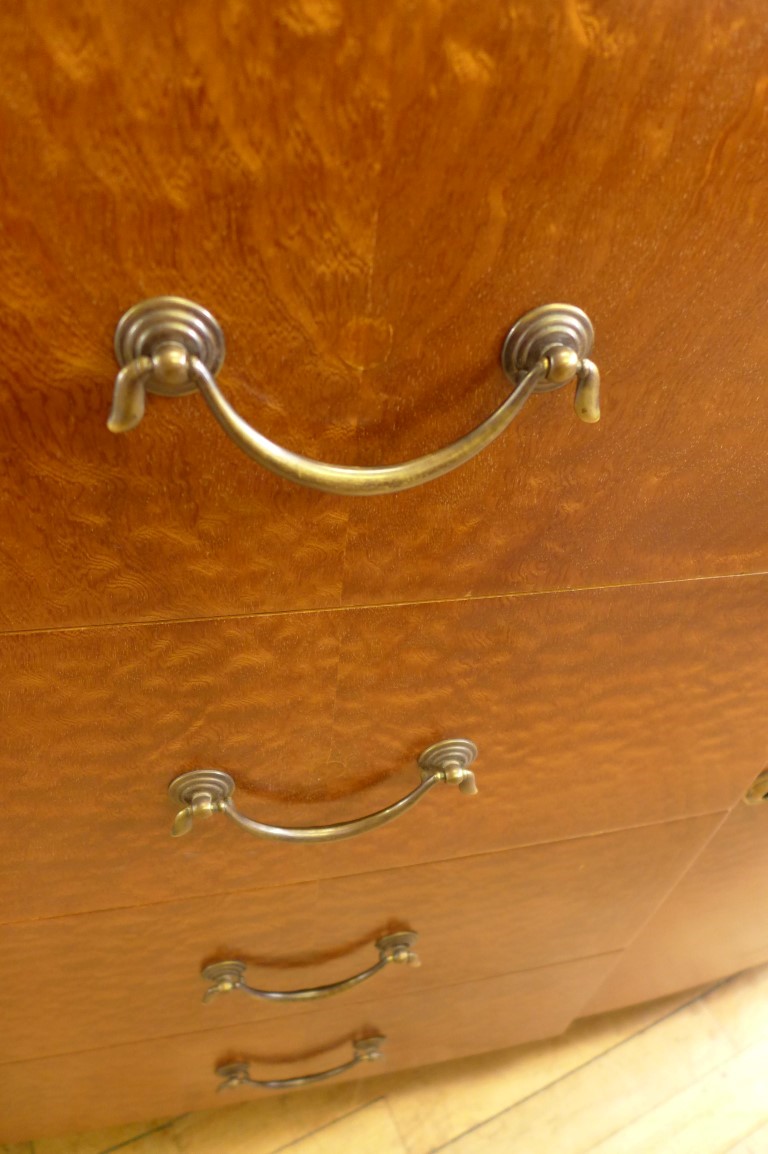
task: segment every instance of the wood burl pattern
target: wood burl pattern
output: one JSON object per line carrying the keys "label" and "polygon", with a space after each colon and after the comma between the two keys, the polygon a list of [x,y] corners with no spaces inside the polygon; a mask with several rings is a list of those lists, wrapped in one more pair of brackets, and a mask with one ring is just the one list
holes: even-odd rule
{"label": "wood burl pattern", "polygon": [[146,1118],[232,1104],[265,1093],[255,1089],[218,1093],[214,1067],[228,1060],[251,1060],[254,1078],[292,1077],[325,1069],[349,1060],[353,1038],[383,1033],[387,1038],[385,1060],[364,1065],[343,1078],[353,1078],[444,1060],[561,1033],[616,959],[609,955],[463,985],[447,1003],[444,990],[426,991],[361,1005],[328,1005],[286,1020],[278,1032],[271,1021],[155,1039],[59,1057],[0,1066],[0,1141],[17,1141]]}
{"label": "wood burl pattern", "polygon": [[[456,988],[465,982],[625,948],[716,828],[721,818],[712,816],[495,854],[291,886],[0,926],[0,971],[4,974],[0,1003],[3,1025],[0,1063],[267,1019],[279,1035],[288,1017],[317,1009],[318,1002],[275,1004],[234,993],[203,1006],[202,965],[233,958],[248,962],[247,982],[263,989],[293,989],[339,981],[369,967],[378,957],[374,944],[379,935],[408,927],[419,931],[420,968],[393,964],[365,984],[336,996],[335,1005],[371,1002],[444,986],[447,1006],[462,994]],[[30,959],[34,959],[34,982],[30,984]]]}
{"label": "wood burl pattern", "polygon": [[[729,809],[765,762],[768,631],[765,608],[768,577],[747,578],[387,608],[9,636],[2,639],[4,737],[0,758],[6,786],[0,817],[0,839],[4,847],[0,905],[5,922],[408,866]],[[419,780],[415,757],[432,742],[451,736],[471,737],[479,747],[477,798],[441,785],[403,818],[371,834],[332,845],[288,845],[254,839],[222,818],[198,822],[191,834],[173,841],[167,785],[178,773],[197,767],[221,767],[237,779],[236,802],[248,814],[275,824],[322,824],[361,816],[406,795]]]}
{"label": "wood burl pattern", "polygon": [[[3,323],[0,420],[2,624],[10,630],[452,597],[766,570],[767,417],[763,397],[766,273],[756,231],[766,216],[765,64],[768,32],[761,0],[640,2],[480,5],[464,0],[415,6],[406,0],[277,0],[270,4],[86,0],[74,6],[43,0],[4,6],[0,19],[3,52],[0,295]],[[152,400],[141,428],[120,439],[105,430],[114,370],[111,336],[123,309],[159,292],[187,295],[213,310],[225,326],[230,351],[221,379],[233,402],[260,430],[300,452],[350,463],[394,462],[453,440],[494,408],[508,392],[497,365],[502,336],[516,316],[545,301],[570,300],[593,315],[606,385],[604,424],[581,427],[564,393],[534,400],[504,438],[458,473],[410,494],[357,502],[306,491],[266,474],[232,447],[198,399]]]}

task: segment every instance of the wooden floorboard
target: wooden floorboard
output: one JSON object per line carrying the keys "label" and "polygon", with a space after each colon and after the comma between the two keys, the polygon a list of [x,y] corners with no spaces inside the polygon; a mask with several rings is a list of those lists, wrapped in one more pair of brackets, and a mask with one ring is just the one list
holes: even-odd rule
{"label": "wooden floorboard", "polygon": [[517,1150],[530,1154],[754,1154],[768,1154],[768,966],[732,978],[718,986],[578,1022],[561,1038],[473,1058],[303,1093],[240,1103],[224,1109],[97,1132],[0,1148],[0,1154],[204,1154],[358,1154],[486,1154]]}

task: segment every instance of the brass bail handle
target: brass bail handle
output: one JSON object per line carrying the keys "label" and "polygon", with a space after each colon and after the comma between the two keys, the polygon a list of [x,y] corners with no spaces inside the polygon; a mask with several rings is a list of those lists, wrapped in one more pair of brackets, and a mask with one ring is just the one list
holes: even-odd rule
{"label": "brass bail handle", "polygon": [[171,830],[173,837],[183,836],[191,830],[196,818],[223,814],[247,832],[260,838],[296,842],[327,842],[345,839],[371,831],[394,820],[415,805],[437,785],[456,785],[461,793],[471,795],[477,792],[475,776],[470,767],[477,756],[477,747],[468,739],[446,739],[431,746],[418,757],[421,782],[404,797],[382,809],[359,818],[324,826],[306,827],[283,827],[260,822],[241,813],[232,802],[235,785],[234,779],[223,771],[212,769],[191,770],[174,779],[169,786],[169,794],[173,802],[180,806]]}
{"label": "brass bail handle", "polygon": [[576,379],[575,409],[581,420],[591,423],[599,420],[600,375],[596,366],[589,358],[594,336],[592,324],[583,310],[568,304],[544,305],[525,314],[509,330],[501,354],[501,368],[514,387],[507,399],[475,429],[441,449],[399,464],[377,467],[342,466],[315,460],[281,447],[247,423],[228,402],[215,380],[225,356],[225,336],[213,315],[197,303],[175,297],[158,297],[139,303],[122,316],[115,333],[115,353],[120,369],[115,380],[112,409],[107,424],[111,432],[122,433],[134,429],[144,417],[146,392],[167,396],[179,396],[199,391],[218,423],[245,454],[278,475],[297,484],[324,491],[354,496],[392,493],[418,486],[448,473],[477,455],[509,426],[532,394],[555,390]]}
{"label": "brass bail handle", "polygon": [[251,1078],[249,1071],[249,1063],[244,1061],[230,1063],[217,1067],[214,1073],[222,1079],[217,1089],[221,1091],[247,1086],[268,1090],[284,1090],[303,1087],[327,1080],[345,1073],[363,1062],[377,1061],[384,1058],[382,1047],[386,1040],[385,1036],[372,1036],[353,1042],[353,1054],[350,1060],[338,1066],[313,1074],[277,1080],[259,1080]]}
{"label": "brass bail handle", "polygon": [[420,959],[414,948],[419,936],[415,931],[399,931],[384,936],[375,943],[378,953],[378,960],[368,968],[348,978],[322,986],[286,991],[264,990],[250,986],[245,980],[247,964],[239,960],[228,960],[206,966],[201,972],[201,977],[211,984],[203,996],[203,1002],[207,1004],[218,996],[239,991],[250,997],[278,1002],[291,1002],[317,1000],[345,992],[368,980],[392,964],[419,967]]}

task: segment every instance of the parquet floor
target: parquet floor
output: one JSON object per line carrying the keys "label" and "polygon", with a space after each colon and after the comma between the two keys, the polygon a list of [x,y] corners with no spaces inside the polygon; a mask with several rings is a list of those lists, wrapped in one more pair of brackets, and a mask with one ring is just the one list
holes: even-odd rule
{"label": "parquet floor", "polygon": [[205,1154],[467,1154],[747,1154],[768,1154],[768,970],[767,966],[732,978],[714,987],[579,1022],[560,1038],[479,1057],[307,1092],[246,1102],[224,1109],[76,1136],[0,1148],[0,1154]]}

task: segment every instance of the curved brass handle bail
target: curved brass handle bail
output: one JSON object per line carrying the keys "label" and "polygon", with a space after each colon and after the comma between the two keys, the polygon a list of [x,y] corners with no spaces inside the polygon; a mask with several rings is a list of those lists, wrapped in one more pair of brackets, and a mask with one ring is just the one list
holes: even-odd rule
{"label": "curved brass handle bail", "polygon": [[246,963],[238,960],[226,961],[207,966],[201,972],[202,979],[213,983],[203,995],[203,1003],[209,1003],[218,995],[240,991],[251,997],[278,1002],[291,1002],[316,1000],[342,993],[368,980],[391,964],[419,966],[421,961],[413,948],[419,935],[411,931],[402,931],[382,937],[375,943],[379,953],[378,961],[365,970],[348,978],[324,986],[286,991],[268,991],[252,987],[245,982]]}
{"label": "curved brass handle bail", "polygon": [[316,827],[286,827],[269,825],[247,817],[238,811],[231,800],[236,784],[230,775],[218,770],[193,770],[174,779],[169,786],[169,793],[173,801],[182,806],[175,818],[171,832],[173,836],[182,836],[190,831],[195,818],[223,813],[242,828],[258,837],[293,842],[325,842],[341,840],[367,832],[390,822],[415,805],[427,793],[438,784],[455,784],[463,794],[475,794],[477,790],[474,774],[469,768],[477,756],[477,746],[465,739],[447,739],[430,747],[419,756],[418,763],[421,770],[421,783],[402,799],[376,812],[354,820]]}
{"label": "curved brass handle bail", "polygon": [[436,451],[396,465],[369,467],[335,465],[305,457],[278,445],[247,423],[229,403],[214,380],[224,358],[224,334],[214,317],[200,306],[183,298],[163,297],[143,302],[125,313],[116,328],[115,347],[118,363],[123,367],[116,378],[112,409],[107,425],[111,432],[128,432],[143,418],[145,391],[175,397],[198,390],[221,427],[243,452],[269,470],[290,481],[322,491],[355,496],[398,492],[434,480],[470,460],[505,431],[532,393],[552,391],[577,377],[576,414],[589,423],[599,419],[599,373],[586,358],[592,347],[593,331],[588,316],[571,305],[549,305],[532,311],[517,321],[507,336],[502,353],[502,368],[514,387],[507,399],[480,425],[456,441]]}
{"label": "curved brass handle bail", "polygon": [[384,1036],[375,1036],[353,1042],[353,1058],[346,1063],[318,1073],[291,1078],[265,1081],[252,1079],[249,1074],[249,1064],[245,1062],[229,1063],[216,1068],[215,1074],[223,1079],[217,1089],[221,1091],[237,1088],[245,1085],[267,1090],[293,1089],[324,1081],[342,1074],[364,1062],[380,1060],[384,1058],[382,1047],[386,1040]]}

